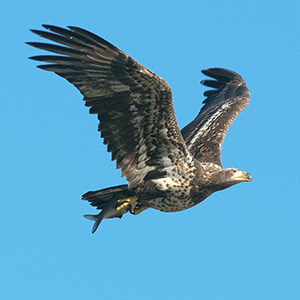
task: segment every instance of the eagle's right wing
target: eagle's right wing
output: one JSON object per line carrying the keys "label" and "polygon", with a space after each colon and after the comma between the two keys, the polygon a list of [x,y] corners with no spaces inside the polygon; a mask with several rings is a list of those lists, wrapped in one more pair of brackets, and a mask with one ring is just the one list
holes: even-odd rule
{"label": "eagle's right wing", "polygon": [[[50,31],[31,30],[35,34],[59,44],[34,42],[28,44],[37,48],[59,54],[33,56],[31,59],[47,63],[38,67],[53,72],[66,79],[78,89],[84,97],[86,106],[90,107],[90,113],[98,115],[99,122],[99,129],[109,152],[113,153],[111,158],[116,161],[117,167],[122,169],[122,175],[126,176],[130,188],[135,188],[142,182],[145,177],[150,178],[163,176],[171,169],[181,163],[189,163],[193,158],[188,151],[177,124],[174,111],[171,88],[163,79],[105,40],[86,30],[76,27],[70,27],[66,29],[50,25],[42,25]],[[177,176],[181,176],[180,169]]]}

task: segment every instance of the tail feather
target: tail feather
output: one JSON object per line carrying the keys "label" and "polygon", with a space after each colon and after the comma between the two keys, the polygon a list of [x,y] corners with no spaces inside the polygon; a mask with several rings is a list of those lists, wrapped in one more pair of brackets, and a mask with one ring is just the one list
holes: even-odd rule
{"label": "tail feather", "polygon": [[135,195],[134,194],[134,193],[128,190],[128,185],[121,185],[113,187],[112,187],[99,190],[95,191],[90,191],[84,194],[82,197],[83,200],[87,200],[92,206],[96,206],[99,209],[103,209],[111,200],[116,201],[119,199],[121,199]]}

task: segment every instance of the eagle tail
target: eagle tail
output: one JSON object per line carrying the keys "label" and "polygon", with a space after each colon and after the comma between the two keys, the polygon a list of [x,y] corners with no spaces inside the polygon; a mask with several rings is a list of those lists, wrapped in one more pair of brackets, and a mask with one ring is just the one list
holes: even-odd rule
{"label": "eagle tail", "polygon": [[113,201],[117,201],[118,199],[122,199],[130,197],[135,195],[134,192],[130,191],[127,184],[123,185],[121,185],[113,187],[103,189],[95,191],[90,191],[86,193],[82,196],[82,200],[87,200],[92,206],[96,206],[99,209],[103,209],[107,204],[113,200]]}

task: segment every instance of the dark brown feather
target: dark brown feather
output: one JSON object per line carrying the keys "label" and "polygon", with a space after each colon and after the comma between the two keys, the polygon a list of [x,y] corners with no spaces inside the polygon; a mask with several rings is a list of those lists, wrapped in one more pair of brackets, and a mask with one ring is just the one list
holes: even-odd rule
{"label": "dark brown feather", "polygon": [[128,190],[128,186],[126,183],[125,185],[121,185],[104,189],[95,191],[90,191],[82,195],[82,200],[86,200],[90,202],[91,206],[96,206],[98,210],[99,209],[103,209],[109,202],[113,201],[117,201],[117,200],[126,198],[134,195],[134,193],[133,192]]}

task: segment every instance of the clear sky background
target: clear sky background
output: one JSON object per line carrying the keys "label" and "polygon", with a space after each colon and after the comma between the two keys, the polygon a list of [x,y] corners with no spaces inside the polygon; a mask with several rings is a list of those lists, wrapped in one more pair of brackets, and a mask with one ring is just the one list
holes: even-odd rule
{"label": "clear sky background", "polygon": [[[1,70],[0,74],[1,100],[0,186],[1,190],[0,255],[0,299],[193,299],[220,300],[300,299],[300,205],[299,201],[300,75],[300,4],[299,0],[281,1],[213,1],[53,1],[33,0],[29,1],[6,1],[1,4],[0,20],[1,30]],[[253,177],[252,183],[243,183],[213,195],[194,208],[178,213],[163,213],[150,209],[137,216],[125,215],[123,219],[105,220],[94,235],[91,234],[92,222],[81,217],[87,213],[98,213],[86,202],[80,200],[82,194],[88,191],[125,183],[99,138],[97,117],[89,115],[80,94],[71,84],[54,74],[36,69],[37,63],[26,58],[43,52],[25,45],[25,41],[42,41],[28,29],[41,29],[42,23],[62,26],[73,25],[85,28],[108,40],[165,79],[172,87],[177,120],[181,128],[193,119],[202,106],[204,88],[199,83],[204,77],[199,71],[211,67],[223,67],[234,70],[243,76],[251,93],[250,105],[244,110],[231,127],[223,145],[222,160],[224,167],[235,167],[250,172]]]}

